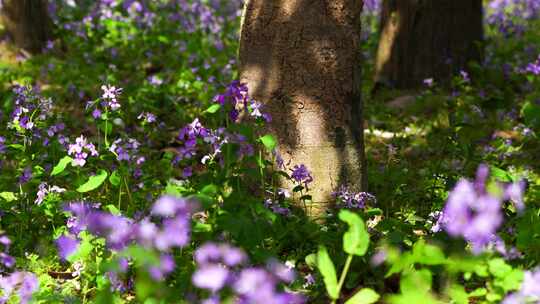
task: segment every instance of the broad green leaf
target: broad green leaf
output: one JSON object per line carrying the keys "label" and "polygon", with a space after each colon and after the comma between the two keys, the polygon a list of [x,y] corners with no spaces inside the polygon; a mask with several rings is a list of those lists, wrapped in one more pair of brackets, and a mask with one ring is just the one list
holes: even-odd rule
{"label": "broad green leaf", "polygon": [[445,263],[446,259],[442,250],[442,249],[434,245],[426,244],[424,240],[419,240],[414,244],[413,249],[413,258],[415,263],[427,265],[439,265]]}
{"label": "broad green leaf", "polygon": [[116,215],[120,215],[121,213],[119,209],[115,206],[111,204],[107,205],[104,208],[110,212],[111,214]]}
{"label": "broad green leaf", "polygon": [[467,304],[469,303],[468,299],[469,297],[464,287],[460,285],[454,284],[456,285],[452,285],[448,291],[448,293],[453,302],[457,304]]}
{"label": "broad green leaf", "polygon": [[504,170],[494,166],[490,166],[490,171],[492,176],[499,181],[504,182],[512,182],[512,176]]}
{"label": "broad green leaf", "polygon": [[66,168],[68,164],[72,163],[73,159],[69,156],[64,156],[53,169],[51,173],[51,176],[54,176],[59,174],[63,172]]}
{"label": "broad green leaf", "polygon": [[413,270],[409,272],[403,274],[400,281],[400,289],[402,293],[408,293],[412,292],[423,293],[428,293],[431,288],[432,282],[432,274],[430,270],[426,269],[422,269],[418,270]]}
{"label": "broad green leaf", "polygon": [[325,246],[320,245],[318,250],[317,259],[317,266],[323,277],[324,282],[328,293],[331,299],[338,299],[339,295],[338,288],[338,284],[336,272],[335,267],[331,259]]}
{"label": "broad green leaf", "polygon": [[201,190],[200,193],[210,196],[215,196],[218,192],[219,191],[218,186],[217,186],[214,184],[207,184],[209,185],[205,185]]}
{"label": "broad green leaf", "polygon": [[266,148],[266,149],[270,151],[274,150],[277,145],[277,141],[272,135],[268,134],[259,138],[259,139]]}
{"label": "broad green leaf", "polygon": [[109,177],[109,181],[112,185],[116,187],[119,186],[121,182],[121,178],[116,169],[115,171],[113,171]]}
{"label": "broad green leaf", "polygon": [[344,303],[347,304],[369,304],[376,303],[379,299],[380,297],[378,293],[373,290],[369,288],[364,288],[359,291],[351,298]]}
{"label": "broad green leaf", "polygon": [[343,234],[343,248],[346,253],[354,255],[362,256],[366,253],[369,246],[369,235],[365,227],[364,221],[356,214],[350,211],[346,210],[341,210],[339,214],[339,219],[345,222],[349,225],[349,230]]}
{"label": "broad green leaf", "polygon": [[0,198],[4,199],[7,202],[11,202],[17,199],[17,198],[14,192],[0,192]]}
{"label": "broad green leaf", "polygon": [[87,182],[77,188],[77,192],[83,193],[91,191],[97,189],[106,179],[108,175],[107,171],[106,171],[102,169],[95,175],[90,177]]}
{"label": "broad green leaf", "polygon": [[213,104],[205,110],[206,113],[210,113],[211,114],[215,113],[220,110],[221,106],[220,104]]}
{"label": "broad green leaf", "polygon": [[313,253],[308,255],[305,258],[305,263],[312,269],[316,268],[317,266],[317,254]]}
{"label": "broad green leaf", "polygon": [[540,126],[540,106],[535,104],[528,101],[523,106],[521,110],[521,113],[527,125],[531,127],[535,127]]}
{"label": "broad green leaf", "polygon": [[489,270],[492,275],[499,278],[503,278],[512,271],[512,267],[505,262],[502,258],[497,258],[490,260],[488,263]]}

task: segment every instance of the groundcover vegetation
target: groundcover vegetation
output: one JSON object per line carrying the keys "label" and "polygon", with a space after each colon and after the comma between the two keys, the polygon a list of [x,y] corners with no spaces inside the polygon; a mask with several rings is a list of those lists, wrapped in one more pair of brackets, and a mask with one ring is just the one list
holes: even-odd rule
{"label": "groundcover vegetation", "polygon": [[[78,1],[50,0],[49,13],[55,25],[55,35],[40,55],[28,56],[3,42],[0,66],[0,303],[473,303],[538,303],[540,299],[540,158],[540,1],[487,1],[485,11],[485,61],[455,75],[450,86],[439,85],[436,79],[425,79],[422,91],[409,93],[403,106],[403,92],[391,91],[372,95],[372,69],[377,40],[378,1],[366,1],[364,8],[362,50],[365,139],[369,192],[354,192],[344,185],[334,194],[335,201],[318,216],[308,216],[312,178],[309,168],[301,163],[284,163],[276,151],[277,139],[263,131],[272,120],[261,102],[250,98],[250,88],[237,80],[237,52],[242,0],[219,1]],[[277,180],[286,178],[297,186],[292,189],[280,188]]]}

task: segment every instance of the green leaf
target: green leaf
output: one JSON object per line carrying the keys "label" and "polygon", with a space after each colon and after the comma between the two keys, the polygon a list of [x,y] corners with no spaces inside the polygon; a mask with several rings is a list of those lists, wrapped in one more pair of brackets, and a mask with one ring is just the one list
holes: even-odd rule
{"label": "green leaf", "polygon": [[0,192],[0,198],[4,199],[7,202],[11,202],[17,199],[17,198],[14,192]]}
{"label": "green leaf", "polygon": [[268,134],[259,138],[259,139],[268,151],[273,151],[277,145],[277,141],[272,135]]}
{"label": "green leaf", "polygon": [[215,196],[218,192],[219,190],[217,185],[213,184],[207,184],[209,185],[205,185],[201,190],[200,193],[204,194],[208,196]]}
{"label": "green leaf", "polygon": [[221,106],[220,104],[212,104],[211,106],[207,108],[204,112],[212,114],[215,113],[220,110]]}
{"label": "green leaf", "polygon": [[490,260],[488,263],[489,270],[492,275],[499,278],[503,278],[512,271],[512,267],[505,262],[502,258],[497,258]]}
{"label": "green leaf", "polygon": [[349,225],[349,230],[343,234],[343,248],[346,253],[354,255],[362,256],[366,253],[369,246],[369,235],[365,227],[364,221],[356,214],[350,211],[346,210],[341,210],[339,214],[339,219],[345,222]]}
{"label": "green leaf", "polygon": [[469,299],[468,295],[464,287],[460,285],[456,284],[451,286],[448,292],[449,295],[452,300],[457,304],[467,304],[469,303],[468,299]]}
{"label": "green leaf", "polygon": [[116,169],[115,171],[113,171],[109,177],[109,181],[112,185],[116,187],[120,185],[121,179],[121,178]]}
{"label": "green leaf", "polygon": [[494,166],[490,166],[490,171],[492,176],[495,177],[496,180],[503,182],[512,182],[512,176],[504,170]]}
{"label": "green leaf", "polygon": [[344,303],[347,304],[369,304],[376,303],[379,299],[380,297],[378,293],[373,290],[369,288],[364,288],[359,291],[351,298]]}
{"label": "green leaf", "polygon": [[487,293],[487,289],[485,288],[478,288],[469,293],[469,297],[481,297],[486,295]]}
{"label": "green leaf", "polygon": [[92,243],[93,237],[93,236],[84,231],[79,234],[79,239],[81,240],[77,248],[77,250],[68,256],[67,259],[70,262],[74,262],[78,260],[87,258],[90,254],[92,251],[94,247]]}
{"label": "green leaf", "polygon": [[305,262],[309,268],[313,269],[317,267],[317,254],[313,253],[308,255],[305,258]]}
{"label": "green leaf", "polygon": [[423,293],[428,293],[431,288],[432,282],[432,274],[430,270],[426,269],[422,269],[418,270],[413,270],[410,272],[403,274],[400,281],[400,289],[402,293],[408,293],[412,292]]}
{"label": "green leaf", "polygon": [[335,267],[327,251],[326,247],[321,245],[318,250],[317,259],[317,266],[323,277],[324,282],[328,293],[331,299],[338,299],[339,296],[338,291],[338,285],[336,272]]}
{"label": "green leaf", "polygon": [[83,193],[91,191],[97,189],[106,179],[108,175],[107,171],[106,171],[102,169],[95,175],[90,177],[87,182],[77,188],[77,192]]}
{"label": "green leaf", "polygon": [[51,176],[54,176],[59,174],[63,172],[66,168],[68,164],[72,163],[73,159],[69,156],[64,156],[53,169],[51,173]]}
{"label": "green leaf", "polygon": [[523,106],[521,110],[521,113],[527,125],[531,127],[535,127],[540,126],[540,106],[528,101]]}
{"label": "green leaf", "polygon": [[104,209],[108,210],[111,214],[116,215],[121,215],[121,213],[119,209],[115,206],[111,204],[104,206]]}
{"label": "green leaf", "polygon": [[414,262],[421,264],[428,265],[438,265],[446,263],[446,259],[442,249],[434,245],[426,244],[424,240],[419,240],[414,244],[413,249],[413,256]]}

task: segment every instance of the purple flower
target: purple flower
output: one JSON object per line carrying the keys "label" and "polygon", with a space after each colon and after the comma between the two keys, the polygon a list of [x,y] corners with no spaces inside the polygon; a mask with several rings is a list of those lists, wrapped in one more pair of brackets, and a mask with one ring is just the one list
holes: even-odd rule
{"label": "purple flower", "polygon": [[150,266],[149,271],[150,276],[155,280],[157,281],[161,281],[169,274],[173,271],[176,265],[172,256],[168,254],[164,254],[160,256],[159,266]]}
{"label": "purple flower", "polygon": [[170,195],[164,195],[157,200],[154,204],[152,208],[152,214],[163,217],[171,217],[179,213],[183,214],[187,214],[190,210],[190,203],[184,198],[177,197]]}
{"label": "purple flower", "polygon": [[75,139],[75,144],[69,144],[68,149],[68,155],[74,156],[73,165],[82,167],[86,164],[86,160],[89,154],[94,157],[99,155],[95,147],[92,143],[87,142],[87,139],[82,135]]}
{"label": "purple flower", "polygon": [[310,184],[313,180],[313,179],[310,172],[304,164],[299,165],[301,166],[296,165],[293,167],[291,176],[298,184],[304,183],[304,184],[307,189],[309,182]]}
{"label": "purple flower", "polygon": [[120,94],[121,94],[122,90],[121,88],[117,88],[114,86],[106,85],[102,85],[101,88],[103,92],[101,98],[105,101],[107,106],[113,111],[117,110],[121,107],[117,99]]}
{"label": "purple flower", "polygon": [[460,71],[460,75],[465,83],[469,83],[470,82],[470,78],[468,73],[466,71],[462,70]]}
{"label": "purple flower", "polygon": [[434,84],[434,79],[432,78],[428,78],[423,80],[424,85],[426,85],[428,87],[432,87]]}
{"label": "purple flower", "polygon": [[11,268],[15,266],[15,259],[11,256],[6,253],[2,252],[0,252],[0,265],[2,265],[7,268]]}
{"label": "purple flower", "polygon": [[47,196],[48,194],[53,193],[62,193],[66,191],[66,189],[58,187],[59,186],[49,186],[45,183],[41,183],[38,188],[37,197],[35,201],[34,202],[38,205],[40,205]]}
{"label": "purple flower", "polygon": [[23,171],[23,172],[19,177],[19,184],[23,185],[24,184],[28,183],[31,179],[33,175],[32,174],[32,170],[30,167],[26,167]]}
{"label": "purple flower", "polygon": [[503,221],[503,214],[501,209],[503,200],[510,198],[521,203],[523,193],[522,189],[512,185],[504,190],[506,197],[489,193],[485,184],[487,181],[489,173],[487,166],[481,165],[478,170],[475,182],[471,182],[465,179],[461,179],[456,185],[449,195],[445,206],[436,224],[432,227],[432,231],[437,232],[441,226],[447,231],[449,235],[456,237],[460,236],[466,239],[471,245],[474,253],[478,253],[482,252],[495,236],[498,228],[500,227]]}
{"label": "purple flower", "polygon": [[332,194],[341,204],[345,208],[354,209],[358,208],[363,209],[368,202],[376,203],[376,198],[372,194],[365,192],[354,192],[349,189],[349,187],[342,185],[337,191]]}
{"label": "purple flower", "polygon": [[504,197],[506,199],[510,200],[514,205],[519,212],[523,211],[525,207],[525,205],[523,199],[524,194],[525,190],[525,182],[523,181],[518,181],[520,182],[515,182],[510,184],[505,188]]}
{"label": "purple flower", "polygon": [[199,288],[207,289],[215,293],[216,292],[223,288],[229,276],[229,270],[225,267],[218,265],[214,264],[212,265],[206,265],[196,270],[192,277],[192,281],[195,286]]}
{"label": "purple flower", "polygon": [[75,238],[71,236],[67,235],[62,235],[56,240],[56,244],[58,248],[60,258],[63,260],[67,260],[72,254],[76,252],[79,246],[79,241]]}
{"label": "purple flower", "polygon": [[28,303],[31,299],[33,293],[37,291],[39,287],[39,283],[37,277],[33,273],[23,272],[15,272],[7,276],[0,276],[0,288],[3,293],[2,297],[0,300],[9,299],[13,293],[13,292],[17,291],[19,299],[19,303],[24,304]]}
{"label": "purple flower", "polygon": [[96,108],[96,109],[93,110],[92,115],[93,118],[96,119],[100,118],[102,114],[100,110]]}
{"label": "purple flower", "polygon": [[0,154],[6,153],[5,152],[6,148],[5,143],[6,140],[5,137],[0,136]]}

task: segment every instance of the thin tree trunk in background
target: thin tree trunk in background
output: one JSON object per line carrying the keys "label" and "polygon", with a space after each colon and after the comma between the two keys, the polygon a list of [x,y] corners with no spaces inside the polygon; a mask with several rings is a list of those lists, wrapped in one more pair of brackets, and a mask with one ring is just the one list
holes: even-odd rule
{"label": "thin tree trunk in background", "polygon": [[[273,116],[268,131],[276,135],[279,141],[278,151],[288,165],[305,164],[312,173],[314,181],[310,187],[315,212],[331,199],[331,194],[342,184],[350,185],[354,190],[365,189],[364,158],[362,120],[362,105],[360,97],[360,15],[363,4],[361,0],[251,0],[246,3],[242,24],[239,55],[241,81],[247,83],[252,96],[266,105],[265,109]],[[288,188],[293,186],[282,181]]]}
{"label": "thin tree trunk in background", "polygon": [[48,15],[47,8],[47,2],[44,0],[2,0],[1,15],[2,22],[9,36],[16,46],[31,53],[40,53],[46,44],[47,40],[51,39],[52,31],[52,23]]}
{"label": "thin tree trunk in background", "polygon": [[483,52],[480,44],[483,39],[483,17],[482,0],[384,0],[381,16],[381,36],[377,56],[375,78],[376,83],[388,85],[394,88],[404,89],[413,88],[421,86],[424,79],[433,78],[438,82],[445,83],[458,71],[465,68],[469,61],[481,61]]}

